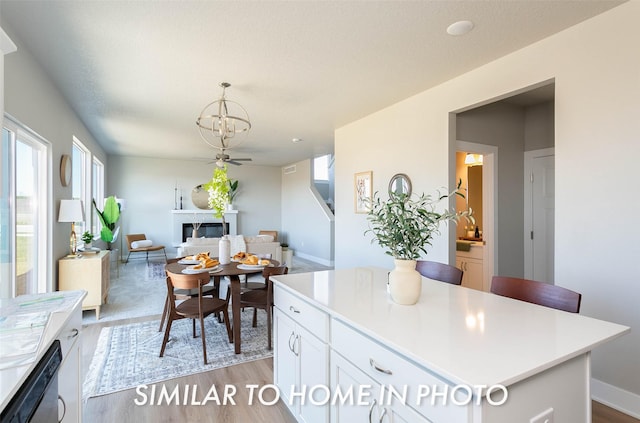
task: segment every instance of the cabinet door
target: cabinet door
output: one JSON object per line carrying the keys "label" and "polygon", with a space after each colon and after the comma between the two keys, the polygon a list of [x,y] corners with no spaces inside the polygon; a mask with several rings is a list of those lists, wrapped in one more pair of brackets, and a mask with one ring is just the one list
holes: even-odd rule
{"label": "cabinet door", "polygon": [[298,390],[299,386],[297,382],[299,361],[294,351],[294,343],[296,339],[295,323],[275,306],[274,311],[274,383],[279,389],[282,397],[282,401],[291,409],[294,415],[298,415],[298,411],[290,402],[290,394],[292,389]]}
{"label": "cabinet door", "polygon": [[463,286],[474,289],[479,290],[483,290],[483,266],[482,261],[471,259],[466,259],[465,262],[463,278]]}
{"label": "cabinet door", "polygon": [[347,401],[337,401],[331,408],[331,419],[332,423],[370,422],[377,422],[380,417],[380,409],[377,402],[378,384],[372,379],[357,368],[335,351],[331,351],[331,380],[332,392],[338,392],[338,389],[344,396],[348,392],[352,392],[353,396]]}
{"label": "cabinet door", "polygon": [[[299,367],[299,382],[298,387],[305,389],[311,394],[310,389],[317,387],[328,387],[329,383],[328,370],[328,345],[321,341],[298,324],[296,328],[298,336],[296,345],[293,351],[298,353]],[[313,395],[308,395],[303,404],[300,405],[300,408],[298,421],[308,423],[323,423],[328,422],[329,415],[328,408],[326,404],[317,405],[318,402],[323,402],[326,398],[326,391],[322,389],[313,390]]]}
{"label": "cabinet door", "polygon": [[81,383],[80,346],[81,340],[78,338],[70,349],[61,366],[58,373],[58,393],[60,398],[58,402],[58,421],[66,423],[76,423],[81,422],[81,404],[80,391]]}

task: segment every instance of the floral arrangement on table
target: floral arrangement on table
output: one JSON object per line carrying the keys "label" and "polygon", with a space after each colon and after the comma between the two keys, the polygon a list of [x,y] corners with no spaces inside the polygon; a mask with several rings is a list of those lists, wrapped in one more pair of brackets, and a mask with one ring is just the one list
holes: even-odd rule
{"label": "floral arrangement on table", "polygon": [[87,248],[91,248],[93,239],[93,234],[90,233],[92,232],[86,231],[82,234],[81,238],[84,244],[84,247]]}
{"label": "floral arrangement on table", "polygon": [[230,201],[229,191],[230,191],[229,179],[227,173],[227,165],[225,164],[222,168],[216,167],[213,172],[212,180],[202,186],[208,191],[208,202],[209,208],[213,210],[215,217],[222,220],[223,231],[223,235],[226,235],[226,224],[224,214]]}

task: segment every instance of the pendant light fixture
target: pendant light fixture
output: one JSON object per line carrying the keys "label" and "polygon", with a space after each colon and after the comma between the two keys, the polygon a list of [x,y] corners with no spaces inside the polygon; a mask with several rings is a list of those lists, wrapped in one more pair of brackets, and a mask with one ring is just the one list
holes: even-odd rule
{"label": "pendant light fixture", "polygon": [[236,102],[227,100],[225,96],[225,90],[232,85],[223,81],[220,85],[222,88],[222,94],[221,98],[206,105],[200,114],[196,121],[201,136],[206,143],[215,148],[222,150],[228,150],[238,146],[246,138],[238,135],[246,134],[251,129],[251,125],[248,114],[244,108]]}

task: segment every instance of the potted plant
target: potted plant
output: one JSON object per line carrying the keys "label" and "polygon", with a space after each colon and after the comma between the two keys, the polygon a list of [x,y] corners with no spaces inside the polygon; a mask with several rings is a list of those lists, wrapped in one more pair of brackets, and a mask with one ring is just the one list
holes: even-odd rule
{"label": "potted plant", "polygon": [[110,248],[112,242],[114,242],[117,235],[116,226],[116,222],[118,221],[120,213],[120,207],[113,195],[105,199],[104,210],[100,211],[97,206],[95,200],[93,200],[93,205],[97,213],[102,226],[100,236],[102,240],[106,242],[109,248]]}
{"label": "potted plant", "polygon": [[84,244],[84,248],[86,249],[90,249],[92,246],[93,236],[89,231],[85,231],[82,235],[81,238]]}
{"label": "potted plant", "polygon": [[229,188],[229,203],[228,205],[230,210],[233,210],[234,208],[233,204],[234,200],[238,193],[238,189],[239,181],[230,179],[228,180]]}
{"label": "potted plant", "polygon": [[446,195],[438,192],[436,196],[424,194],[417,196],[408,195],[403,193],[390,193],[388,201],[383,201],[376,191],[371,202],[371,207],[367,215],[370,228],[364,232],[373,234],[372,243],[375,242],[385,249],[385,253],[394,258],[395,268],[389,275],[389,290],[392,300],[399,304],[411,305],[417,302],[421,293],[421,275],[415,270],[416,260],[420,258],[422,253],[427,253],[426,247],[431,244],[434,235],[440,234],[439,227],[442,222],[452,221],[457,223],[462,216],[472,221],[471,210],[458,212],[449,210],[437,211],[435,206],[441,201],[455,195],[465,197],[460,191],[461,180],[456,189]]}

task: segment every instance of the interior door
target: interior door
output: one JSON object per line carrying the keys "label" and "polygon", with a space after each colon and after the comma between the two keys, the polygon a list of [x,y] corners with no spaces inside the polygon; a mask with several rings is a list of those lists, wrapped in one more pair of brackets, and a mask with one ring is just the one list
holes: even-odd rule
{"label": "interior door", "polygon": [[525,278],[554,283],[554,229],[555,193],[555,169],[553,148],[525,153],[525,171],[528,175],[528,180],[525,184]]}

